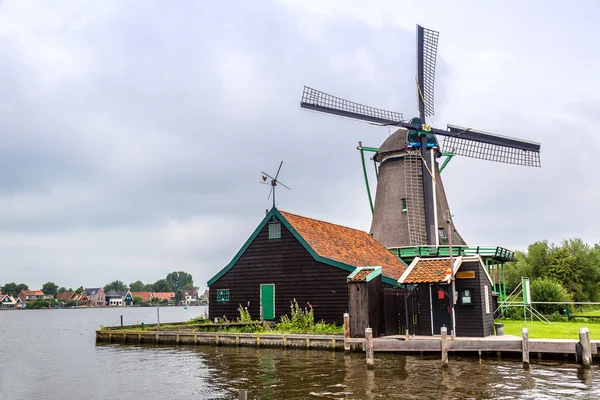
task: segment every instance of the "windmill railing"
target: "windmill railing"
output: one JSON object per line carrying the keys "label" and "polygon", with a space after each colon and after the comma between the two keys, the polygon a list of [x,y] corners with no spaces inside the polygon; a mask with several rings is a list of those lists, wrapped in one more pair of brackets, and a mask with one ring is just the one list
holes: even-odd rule
{"label": "windmill railing", "polygon": [[[501,262],[506,262],[515,261],[514,252],[505,248],[496,246],[452,246],[452,256],[456,257],[461,256],[472,256],[479,255],[483,258],[489,258]],[[406,261],[414,259],[416,257],[446,257],[450,256],[450,251],[449,246],[413,246],[411,247],[402,247],[388,249],[394,254]]]}

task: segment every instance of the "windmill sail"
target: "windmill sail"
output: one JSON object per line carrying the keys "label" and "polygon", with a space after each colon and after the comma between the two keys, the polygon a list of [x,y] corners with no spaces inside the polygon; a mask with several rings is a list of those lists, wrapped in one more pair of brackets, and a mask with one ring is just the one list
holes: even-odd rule
{"label": "windmill sail", "polygon": [[349,101],[323,92],[309,87],[305,85],[300,106],[306,109],[367,122],[378,125],[391,125],[403,120],[402,113],[384,110]]}
{"label": "windmill sail", "polygon": [[435,130],[435,134],[440,134],[446,136],[443,145],[444,150],[453,154],[463,156],[504,163],[534,167],[541,167],[540,154],[541,144],[520,139],[497,135],[490,133],[452,125],[448,125],[448,131],[441,131]]}
{"label": "windmill sail", "polygon": [[424,122],[424,116],[430,116],[434,115],[434,90],[437,48],[439,32],[424,28],[421,26],[417,25],[417,82],[419,111]]}

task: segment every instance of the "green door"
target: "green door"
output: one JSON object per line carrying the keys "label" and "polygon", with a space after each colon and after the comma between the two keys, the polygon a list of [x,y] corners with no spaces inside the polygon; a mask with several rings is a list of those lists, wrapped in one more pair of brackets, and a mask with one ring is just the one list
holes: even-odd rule
{"label": "green door", "polygon": [[275,284],[260,284],[260,296],[262,315],[263,320],[275,320]]}

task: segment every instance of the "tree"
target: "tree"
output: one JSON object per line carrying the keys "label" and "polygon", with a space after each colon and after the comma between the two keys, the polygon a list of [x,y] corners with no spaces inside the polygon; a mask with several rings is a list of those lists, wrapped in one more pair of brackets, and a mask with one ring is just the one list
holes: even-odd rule
{"label": "tree", "polygon": [[176,304],[179,304],[183,299],[183,294],[181,290],[179,290],[175,292],[175,300]]}
{"label": "tree", "polygon": [[134,296],[133,298],[134,304],[139,304],[143,303],[143,298],[140,296]]}
{"label": "tree", "polygon": [[42,290],[46,295],[50,295],[53,297],[55,297],[58,291],[58,286],[53,282],[47,282],[42,286]]}
{"label": "tree", "polygon": [[183,290],[195,290],[195,288],[193,284],[194,283],[187,283],[183,288]]}
{"label": "tree", "polygon": [[166,279],[169,283],[173,291],[182,290],[186,284],[193,284],[193,280],[192,275],[182,271],[175,271],[170,273],[166,277]]}
{"label": "tree", "polygon": [[152,286],[152,291],[155,292],[168,292],[172,291],[172,288],[170,284],[167,280],[163,279],[156,281]]}
{"label": "tree", "polygon": [[27,285],[23,283],[22,283],[18,285],[17,286],[18,291],[17,294],[22,290],[29,290],[29,289],[28,285]]}
{"label": "tree", "polygon": [[129,285],[129,290],[133,292],[141,292],[145,291],[144,288],[145,286],[142,281],[138,280],[139,281],[134,282]]}
{"label": "tree", "polygon": [[142,291],[147,292],[151,292],[152,290],[152,286],[154,285],[150,284],[144,284],[143,289]]}
{"label": "tree", "polygon": [[112,290],[119,291],[123,291],[127,290],[127,286],[121,281],[120,280],[116,280],[108,284],[103,288],[106,293]]}
{"label": "tree", "polygon": [[17,296],[19,292],[18,287],[18,285],[14,282],[10,282],[12,283],[7,283],[1,288],[2,293],[5,294],[12,296]]}
{"label": "tree", "polygon": [[58,288],[57,294],[61,294],[68,291],[67,290],[65,287],[59,287],[59,290]]}
{"label": "tree", "polygon": [[[83,291],[84,289],[81,285],[79,288],[75,290],[76,295],[77,294],[81,294]],[[69,290],[70,291],[72,291],[71,287]]]}
{"label": "tree", "polygon": [[539,304],[535,306],[541,313],[550,314],[562,310],[571,299],[568,293],[558,281],[545,277],[547,278],[538,278],[531,282],[531,297],[533,302],[563,302],[566,303],[562,305],[548,304]]}

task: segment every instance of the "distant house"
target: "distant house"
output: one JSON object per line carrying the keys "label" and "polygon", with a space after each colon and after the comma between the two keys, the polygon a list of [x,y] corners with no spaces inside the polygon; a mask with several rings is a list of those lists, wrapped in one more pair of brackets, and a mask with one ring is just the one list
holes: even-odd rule
{"label": "distant house", "polygon": [[59,293],[57,296],[57,300],[60,301],[65,302],[71,300],[76,293],[72,291],[68,292]]}
{"label": "distant house", "polygon": [[198,291],[194,290],[184,290],[182,291],[183,297],[181,303],[185,305],[197,305],[199,301]]}
{"label": "distant house", "polygon": [[70,299],[73,301],[75,301],[76,306],[81,307],[87,307],[88,305],[88,298],[86,294],[82,293],[78,294],[74,294],[72,298]]}
{"label": "distant house", "polygon": [[134,298],[136,297],[140,297],[141,298],[143,302],[145,302],[149,303],[152,299],[152,293],[150,292],[131,292],[131,296]]}
{"label": "distant house", "polygon": [[206,289],[204,293],[200,296],[200,302],[202,302],[207,303],[209,300],[209,289]]}
{"label": "distant house", "polygon": [[393,254],[366,232],[343,226],[285,212],[272,208],[228,265],[215,275],[208,283],[210,299],[209,318],[224,317],[236,319],[239,305],[247,307],[253,319],[277,320],[283,315],[290,313],[290,302],[296,300],[300,307],[313,306],[315,320],[337,323],[343,322],[343,315],[349,308],[348,276],[358,267],[380,266],[382,270],[382,290],[398,288],[398,280],[406,269],[405,265]]}
{"label": "distant house", "polygon": [[13,309],[18,307],[18,306],[21,302],[20,298],[17,297],[16,300],[14,297],[7,295],[0,294],[0,308],[5,309]]}
{"label": "distant house", "polygon": [[30,301],[34,301],[40,299],[50,299],[53,297],[50,295],[46,295],[43,291],[39,290],[21,290],[18,295],[21,301],[25,303]]}
{"label": "distant house", "polygon": [[75,302],[75,305],[81,307],[87,307],[88,305],[88,298],[86,294],[84,293],[78,294],[75,292],[64,292],[57,295],[57,300],[65,303],[69,301],[71,301]]}
{"label": "distant house", "polygon": [[101,307],[105,306],[107,302],[105,293],[102,288],[85,288],[82,293],[86,295],[88,299],[88,306],[93,307]]}
{"label": "distant house", "polygon": [[130,291],[118,291],[112,290],[106,293],[106,298],[109,306],[128,306],[133,305],[133,297]]}
{"label": "distant house", "polygon": [[166,300],[169,302],[174,303],[175,301],[175,293],[173,292],[153,292],[153,298],[157,298],[161,300],[162,301]]}

